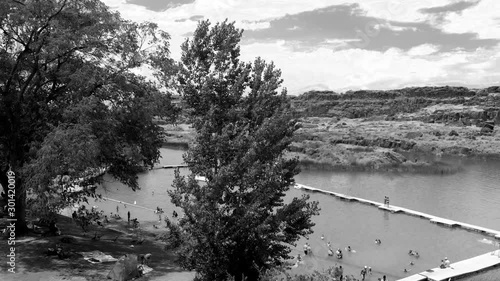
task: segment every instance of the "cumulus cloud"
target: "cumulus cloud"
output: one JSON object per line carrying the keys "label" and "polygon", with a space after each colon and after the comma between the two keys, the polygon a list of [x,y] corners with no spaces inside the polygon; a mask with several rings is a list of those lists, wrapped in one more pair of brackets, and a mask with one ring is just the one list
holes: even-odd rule
{"label": "cumulus cloud", "polygon": [[259,41],[268,42],[275,40],[283,40],[291,42],[299,50],[328,45],[328,40],[337,39],[344,39],[350,42],[349,47],[371,50],[385,51],[391,48],[397,48],[408,50],[419,45],[428,44],[439,46],[439,51],[448,51],[458,48],[463,48],[467,50],[473,50],[480,47],[492,47],[497,45],[500,41],[496,39],[481,39],[473,32],[461,33],[447,33],[427,22],[415,22],[389,21],[385,19],[368,16],[366,11],[357,4],[342,4],[286,16],[271,20],[268,28],[250,30],[243,35],[248,43]]}
{"label": "cumulus cloud", "polygon": [[171,44],[172,58],[180,58],[180,44],[195,31],[198,19],[208,19],[213,23],[227,19],[236,22],[237,27],[245,29],[241,53],[243,60],[250,61],[259,56],[269,61],[273,60],[282,71],[285,85],[293,95],[312,89],[330,89],[340,91],[352,89],[384,89],[424,85],[465,85],[486,86],[500,83],[500,27],[497,12],[500,8],[500,1],[494,0],[469,1],[433,0],[325,0],[307,1],[299,0],[255,1],[235,0],[103,0],[110,6],[121,13],[124,18],[136,21],[152,21],[171,34]]}

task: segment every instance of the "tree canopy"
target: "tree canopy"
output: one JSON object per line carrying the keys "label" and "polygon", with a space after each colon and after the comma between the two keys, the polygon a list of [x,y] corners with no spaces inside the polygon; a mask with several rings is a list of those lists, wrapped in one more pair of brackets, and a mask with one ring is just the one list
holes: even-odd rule
{"label": "tree canopy", "polygon": [[177,112],[170,102],[170,95],[160,91],[158,85],[137,74],[139,68],[162,59],[164,70],[173,64],[168,51],[169,35],[150,23],[135,23],[122,19],[118,13],[111,12],[107,6],[96,0],[26,0],[14,1],[0,1],[0,181],[6,191],[6,172],[10,167],[16,174],[16,217],[18,221],[17,231],[24,228],[26,193],[29,189],[34,198],[28,208],[40,215],[51,213],[66,205],[87,198],[82,195],[72,199],[66,188],[69,180],[91,175],[101,168],[106,168],[109,173],[132,188],[137,188],[137,173],[147,167],[151,167],[159,157],[159,148],[162,143],[162,129],[152,121],[156,117],[173,120]]}
{"label": "tree canopy", "polygon": [[[182,208],[184,214],[179,223],[176,235],[184,238],[184,244],[177,250],[181,263],[186,269],[196,270],[201,280],[224,280],[231,275],[237,280],[257,280],[260,271],[279,265],[289,258],[290,248],[300,237],[310,235],[313,224],[311,217],[319,213],[318,202],[309,202],[307,196],[285,200],[285,193],[294,182],[293,176],[299,172],[297,159],[287,159],[284,154],[291,142],[293,134],[298,127],[290,112],[290,105],[284,89],[280,91],[282,81],[280,72],[274,65],[258,58],[251,64],[239,61],[242,30],[235,28],[234,23],[222,22],[211,27],[210,21],[201,21],[192,38],[185,41],[182,47],[181,68],[178,76],[179,88],[196,133],[195,142],[189,149],[184,158],[192,172],[192,176],[185,177],[177,173],[173,184],[174,190],[169,192],[175,205]],[[206,176],[207,182],[200,184],[194,179],[194,175]]]}

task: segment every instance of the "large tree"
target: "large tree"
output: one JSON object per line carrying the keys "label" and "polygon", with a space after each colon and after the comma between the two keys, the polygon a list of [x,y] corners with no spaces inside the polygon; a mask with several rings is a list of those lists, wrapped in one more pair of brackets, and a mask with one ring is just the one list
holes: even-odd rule
{"label": "large tree", "polygon": [[[280,91],[282,80],[278,69],[258,58],[252,64],[239,61],[242,30],[235,28],[234,23],[223,22],[211,27],[210,21],[201,21],[192,38],[182,45],[181,70],[179,76],[179,88],[196,134],[195,141],[184,157],[192,172],[192,176],[184,177],[177,173],[173,184],[174,190],[170,192],[172,202],[183,210],[184,214],[180,221],[178,234],[184,238],[184,243],[178,251],[181,264],[188,269],[196,270],[201,280],[224,280],[230,276],[238,280],[257,280],[260,271],[280,265],[289,258],[290,248],[300,237],[310,235],[313,224],[311,217],[319,212],[317,202],[308,202],[308,196],[290,199],[286,205],[284,199],[286,192],[294,182],[294,177],[298,172],[297,159],[287,159],[284,155],[298,126],[291,116],[285,89]],[[206,183],[200,184],[194,179],[194,174],[206,177]]]}
{"label": "large tree", "polygon": [[136,74],[140,67],[161,59],[166,70],[172,61],[168,57],[168,34],[157,29],[156,25],[149,23],[138,24],[124,20],[98,0],[7,0],[0,3],[0,181],[5,191],[7,187],[6,171],[10,168],[16,175],[15,193],[16,201],[15,215],[17,219],[16,232],[26,231],[26,210],[34,211],[38,215],[48,215],[69,204],[83,200],[86,194],[75,195],[70,188],[71,182],[85,176],[89,177],[101,168],[106,168],[110,174],[133,188],[137,188],[137,173],[147,167],[151,167],[159,157],[159,148],[162,143],[162,129],[153,123],[153,117],[173,118],[175,112],[170,102],[170,95],[159,91],[157,85]]}

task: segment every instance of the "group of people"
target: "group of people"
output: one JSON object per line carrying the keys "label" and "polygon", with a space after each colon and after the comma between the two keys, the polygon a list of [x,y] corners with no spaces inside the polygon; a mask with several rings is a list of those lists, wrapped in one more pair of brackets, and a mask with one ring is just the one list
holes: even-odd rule
{"label": "group of people", "polygon": [[449,268],[451,263],[446,256],[443,261],[442,259],[441,261],[440,268],[444,269],[445,268]]}
{"label": "group of people", "polygon": [[305,243],[304,248],[304,253],[306,256],[312,253],[311,247],[310,247],[309,243]]}
{"label": "group of people", "polygon": [[410,256],[414,256],[418,258],[419,257],[419,253],[416,251],[410,249],[408,253]]}
{"label": "group of people", "polygon": [[387,196],[385,196],[384,201],[384,206],[385,204],[388,208],[389,204],[389,197]]}
{"label": "group of people", "polygon": [[[365,266],[364,267],[361,271],[360,273],[362,280],[365,280],[367,274],[371,275],[372,274],[372,270],[371,267]],[[384,277],[385,279],[385,276]]]}
{"label": "group of people", "polygon": [[[343,258],[343,254],[341,249],[339,248],[334,252],[332,248],[331,242],[327,242],[328,256],[332,256],[335,254],[336,258],[341,259]],[[365,280],[366,276],[372,274],[372,271],[371,267],[366,266],[360,271],[361,280]],[[304,247],[304,252],[305,256],[309,255],[312,253],[310,244],[305,242]],[[441,264],[441,268],[449,267],[450,262],[446,257]],[[420,254],[416,251],[410,249],[408,253],[411,256],[418,258]],[[349,244],[345,249],[348,252],[355,252]],[[302,262],[302,258],[300,254],[297,257],[297,261],[296,265]],[[383,281],[387,280],[385,274],[382,278],[378,278],[378,280]],[[379,245],[381,244],[381,240],[377,238],[375,241],[376,244]],[[406,273],[411,271],[411,269],[404,268],[404,272]],[[386,200],[384,203],[388,204],[388,198],[386,195]],[[321,240],[325,239],[325,235],[321,235]],[[414,261],[410,261],[409,265],[414,265]]]}

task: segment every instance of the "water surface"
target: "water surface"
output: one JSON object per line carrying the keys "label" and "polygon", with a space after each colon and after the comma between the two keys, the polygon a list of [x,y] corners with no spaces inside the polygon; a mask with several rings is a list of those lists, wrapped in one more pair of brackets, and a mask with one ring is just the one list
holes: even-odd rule
{"label": "water surface", "polygon": [[[343,201],[329,195],[310,193],[311,199],[319,201],[322,210],[320,215],[314,218],[316,225],[313,233],[308,241],[312,245],[313,255],[305,258],[303,264],[292,270],[298,273],[306,272],[331,266],[337,263],[343,265],[347,273],[359,276],[359,272],[364,265],[372,267],[373,275],[366,280],[376,280],[384,274],[393,280],[439,266],[440,260],[447,257],[453,262],[472,257],[497,249],[492,238],[468,231],[438,226],[426,220],[402,214],[391,214],[363,204]],[[381,202],[385,196],[389,196],[392,204],[452,219],[495,229],[500,229],[500,194],[497,189],[500,185],[500,162],[492,160],[463,161],[464,171],[453,175],[435,175],[314,171],[304,171],[296,177],[296,181],[303,184],[373,200]],[[149,210],[108,201],[91,203],[97,205],[107,213],[116,212],[116,206],[123,219],[130,210],[132,218],[136,217],[141,221],[157,221],[159,217],[150,210],[159,206],[165,210],[165,215],[170,216],[174,208],[166,191],[171,188],[174,170],[156,169],[139,175],[139,183],[142,189],[135,192],[107,176],[99,191],[103,196],[149,208]],[[182,150],[165,148],[161,150],[163,156],[160,165],[177,164],[182,163]],[[329,240],[333,247],[343,249],[349,245],[357,252],[348,254],[344,249],[344,259],[340,260],[327,256],[326,244]],[[469,280],[498,280],[491,276],[500,276],[500,270],[496,269],[473,277]],[[301,254],[306,239],[302,239],[293,249],[292,255]],[[305,191],[292,189],[287,193],[287,199],[301,196]],[[416,259],[407,254],[410,249],[420,252],[420,258]],[[377,246],[374,242],[375,238],[382,239],[382,244]],[[185,175],[189,171],[181,169]],[[321,235],[325,236],[324,240],[320,239]],[[405,268],[411,272],[404,273]]]}

